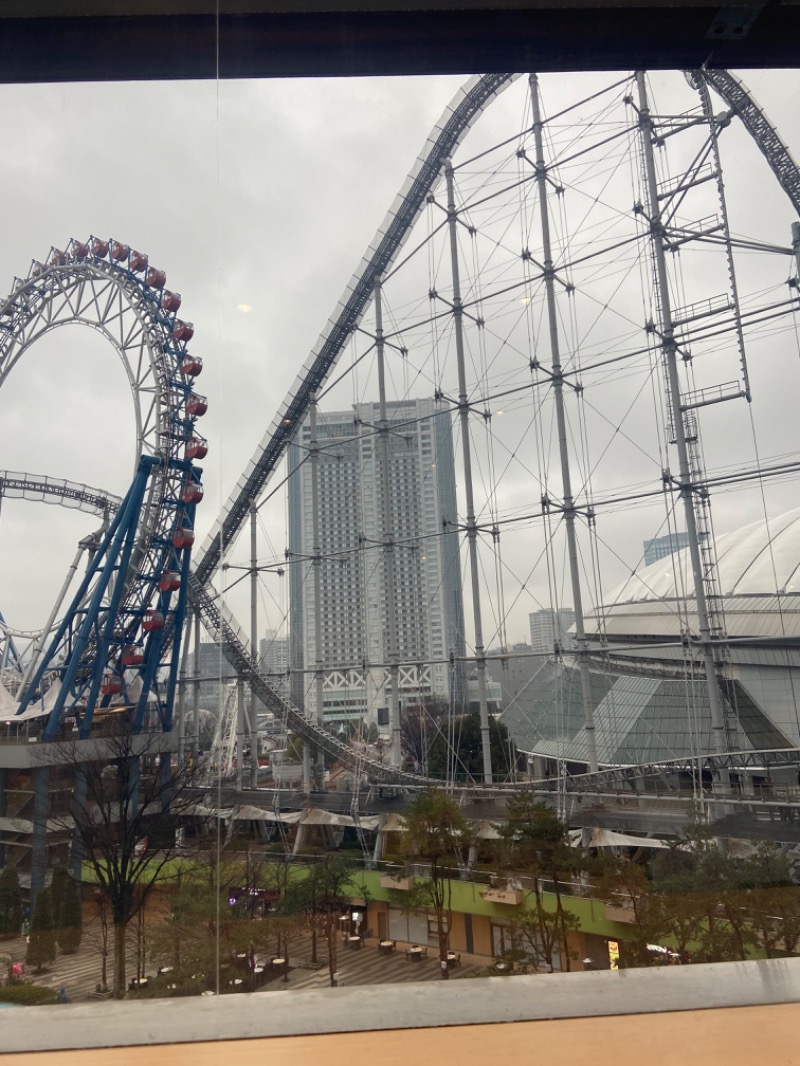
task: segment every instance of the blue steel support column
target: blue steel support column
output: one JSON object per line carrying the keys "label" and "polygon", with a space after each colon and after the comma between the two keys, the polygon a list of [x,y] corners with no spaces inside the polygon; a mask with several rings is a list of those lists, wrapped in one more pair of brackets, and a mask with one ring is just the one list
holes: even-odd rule
{"label": "blue steel support column", "polygon": [[[177,606],[174,612],[174,623],[172,649],[172,657],[167,682],[165,698],[166,718],[162,725],[165,731],[172,730],[175,693],[180,663],[184,624],[186,620],[186,608],[190,575],[191,552],[190,548],[182,548],[183,552],[180,571],[181,577]],[[184,513],[190,527],[194,530],[196,505],[187,505]]]}
{"label": "blue steel support column", "polygon": [[[156,679],[161,660],[161,651],[164,639],[164,628],[151,632],[147,649],[145,670],[142,675],[142,690],[138,700],[134,716],[133,732],[139,733],[145,724],[147,709],[148,697]],[[163,610],[163,603],[159,603],[159,609]]]}
{"label": "blue steel support column", "polygon": [[44,886],[47,867],[47,823],[49,812],[49,778],[50,772],[48,767],[39,767],[32,771],[34,794],[33,829],[31,871],[31,896],[30,900],[32,908],[39,890]]}
{"label": "blue steel support column", "polygon": [[[20,700],[18,714],[22,714],[28,706],[34,692],[40,684],[49,664],[58,652],[59,647],[67,632],[76,611],[80,606],[88,590],[97,568],[92,564],[88,570],[53,638],[46,654],[41,658],[35,675],[29,682],[23,695]],[[102,558],[118,531],[126,505],[127,497],[108,530],[100,547],[93,557],[93,562]]]}
{"label": "blue steel support column", "polygon": [[101,609],[102,597],[115,570],[118,576],[107,608],[102,638],[97,649],[93,676],[86,702],[86,710],[81,726],[81,737],[88,737],[111,639],[118,620],[117,615],[139,523],[140,514],[148,477],[154,463],[150,458],[142,458],[125,509],[125,519],[118,533],[105,564],[102,575],[74,649],[64,683],[54,706],[45,734],[49,739],[57,725],[61,707],[66,697],[67,677],[73,676],[93,623]]}

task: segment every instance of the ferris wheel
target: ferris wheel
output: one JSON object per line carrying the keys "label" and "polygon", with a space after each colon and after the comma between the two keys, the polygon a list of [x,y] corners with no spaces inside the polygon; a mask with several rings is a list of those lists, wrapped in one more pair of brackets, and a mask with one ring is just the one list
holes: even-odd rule
{"label": "ferris wheel", "polygon": [[[128,709],[135,729],[141,729],[147,716],[169,730],[194,534],[195,509],[203,495],[200,467],[193,465],[207,454],[207,442],[197,431],[196,421],[207,411],[207,400],[194,388],[203,361],[189,352],[194,326],[178,317],[181,295],[166,288],[166,273],[150,264],[147,256],[118,241],[92,237],[85,241],[71,240],[64,250],[53,247],[44,261],[33,260],[26,278],[15,278],[10,295],[0,305],[0,386],[32,345],[46,334],[65,325],[81,324],[100,333],[119,357],[127,375],[133,404],[136,436],[131,486],[122,500],[82,485],[41,476],[2,472],[0,490],[4,496],[61,503],[103,516],[101,530],[83,542],[43,630],[23,635],[4,622],[3,718],[13,721],[45,720],[44,739],[54,739],[68,718],[84,737],[89,735],[95,713],[116,706]],[[85,575],[76,577],[82,551],[89,557]]]}
{"label": "ferris wheel", "polygon": [[[445,112],[200,554],[191,589],[202,622],[261,701],[311,743],[354,765],[356,753],[325,727],[318,663],[307,663],[301,701],[276,690],[254,666],[254,652],[212,588],[214,576],[253,508],[260,508],[301,426],[320,403],[341,408],[378,399],[369,460],[377,465],[388,431],[385,405],[427,395],[451,424],[460,489],[458,533],[472,608],[467,657],[474,672],[484,741],[483,769],[471,780],[489,783],[503,773],[487,761],[487,647],[510,645],[505,618],[522,602],[567,605],[575,616],[589,767],[597,769],[588,619],[602,608],[605,592],[599,560],[620,556],[607,530],[624,526],[633,499],[640,500],[655,533],[690,524],[697,547],[695,594],[701,621],[684,620],[698,670],[706,673],[714,737],[707,753],[719,756],[737,746],[737,723],[715,693],[724,669],[724,619],[717,612],[710,488],[748,479],[772,429],[769,413],[759,409],[759,430],[737,431],[767,388],[754,354],[790,346],[797,305],[797,232],[763,235],[748,228],[754,216],[738,166],[725,170],[726,149],[747,153],[762,170],[757,189],[800,212],[800,174],[783,142],[741,83],[725,70],[586,77],[548,97],[550,79],[497,74],[470,80]],[[376,668],[386,672],[382,700],[392,708],[409,654],[388,634],[378,649]],[[361,553],[362,570],[389,572],[394,531],[384,523],[378,536],[332,554]],[[400,768],[396,743],[392,765],[358,756],[375,780],[420,781]],[[324,548],[302,561],[309,589]],[[615,561],[630,572],[641,560],[631,554]],[[623,442],[635,459],[620,457]]]}

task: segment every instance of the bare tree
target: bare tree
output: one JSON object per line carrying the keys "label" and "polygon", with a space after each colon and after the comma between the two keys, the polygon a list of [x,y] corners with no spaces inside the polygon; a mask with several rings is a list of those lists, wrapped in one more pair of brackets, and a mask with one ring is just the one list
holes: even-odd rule
{"label": "bare tree", "polygon": [[[170,754],[168,734],[136,733],[125,727],[112,736],[57,745],[56,760],[72,777],[74,783],[70,813],[61,817],[73,832],[73,846],[82,862],[88,866],[110,910],[114,950],[113,993],[120,998],[126,989],[126,937],[129,924],[146,906],[153,889],[171,875],[171,865],[176,853],[176,829],[178,816],[189,809],[195,800],[190,791],[195,774],[188,764],[176,766]],[[54,763],[52,751],[46,756],[50,764]]]}
{"label": "bare tree", "polygon": [[109,907],[107,897],[98,889],[94,894],[93,900],[95,912],[88,928],[91,942],[96,948],[101,958],[101,980],[98,986],[98,991],[108,992],[108,962],[110,943]]}

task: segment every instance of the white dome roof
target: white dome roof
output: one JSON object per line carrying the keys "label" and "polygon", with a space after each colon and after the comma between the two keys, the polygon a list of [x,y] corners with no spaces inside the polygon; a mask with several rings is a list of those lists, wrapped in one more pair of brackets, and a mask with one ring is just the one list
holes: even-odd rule
{"label": "white dome roof", "polygon": [[[751,595],[800,592],[800,507],[765,522],[763,519],[717,538],[717,573],[720,591],[724,595]],[[612,592],[605,601],[608,606],[623,603],[693,597],[694,591],[688,547],[673,553],[640,570]]]}

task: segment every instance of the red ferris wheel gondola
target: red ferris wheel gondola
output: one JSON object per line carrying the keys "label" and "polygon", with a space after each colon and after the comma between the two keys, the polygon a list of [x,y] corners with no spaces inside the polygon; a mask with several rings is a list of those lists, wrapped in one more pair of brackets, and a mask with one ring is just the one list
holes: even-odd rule
{"label": "red ferris wheel gondola", "polygon": [[129,257],[130,249],[128,245],[112,240],[110,244],[110,254],[112,259],[119,262]]}
{"label": "red ferris wheel gondola", "polygon": [[129,265],[130,269],[135,272],[140,272],[146,269],[148,262],[148,257],[147,255],[134,250],[130,251]]}
{"label": "red ferris wheel gondola", "polygon": [[152,288],[163,289],[166,281],[166,275],[165,271],[149,266],[145,275],[145,284]]}
{"label": "red ferris wheel gondola", "polygon": [[119,674],[110,672],[103,675],[100,686],[101,692],[104,696],[115,695],[121,691],[122,685],[122,680]]}
{"label": "red ferris wheel gondola", "polygon": [[181,587],[181,575],[176,571],[165,571],[160,576],[158,584],[161,591],[175,591]]}
{"label": "red ferris wheel gondola", "polygon": [[202,486],[197,482],[190,481],[185,483],[181,491],[180,498],[183,503],[190,504],[198,504],[202,499],[204,494]]}
{"label": "red ferris wheel gondola", "polygon": [[187,459],[204,459],[208,452],[208,447],[207,442],[204,438],[198,437],[193,437],[188,441],[185,454]]}
{"label": "red ferris wheel gondola", "polygon": [[196,377],[201,374],[203,367],[202,359],[198,357],[187,354],[180,366],[182,373],[188,377]]}
{"label": "red ferris wheel gondola", "polygon": [[176,318],[172,333],[173,338],[179,341],[187,342],[191,340],[194,334],[194,328],[193,323],[189,323]]}
{"label": "red ferris wheel gondola", "polygon": [[172,545],[177,549],[182,549],[191,547],[194,543],[195,536],[192,529],[185,527],[179,527],[172,536]]}
{"label": "red ferris wheel gondola", "polygon": [[186,407],[186,411],[189,416],[196,417],[200,417],[206,413],[208,406],[206,397],[191,393],[187,400]]}
{"label": "red ferris wheel gondola", "polygon": [[104,258],[108,255],[109,247],[109,242],[95,237],[93,237],[90,243],[90,247],[92,255],[100,258]]}
{"label": "red ferris wheel gondola", "polygon": [[147,633],[159,630],[163,628],[165,623],[165,619],[164,614],[160,611],[153,609],[145,612],[142,626],[142,630]]}
{"label": "red ferris wheel gondola", "polygon": [[173,313],[178,311],[181,305],[182,299],[181,294],[169,291],[165,289],[162,294],[162,298],[161,302],[162,308],[168,312]]}
{"label": "red ferris wheel gondola", "polygon": [[142,647],[138,645],[126,645],[122,651],[122,659],[123,665],[127,668],[131,668],[142,664],[144,660],[144,652]]}

